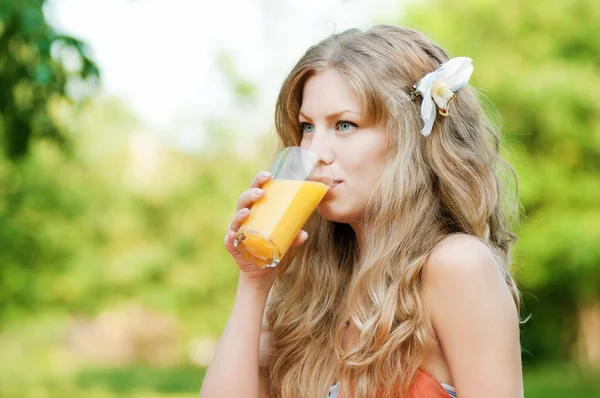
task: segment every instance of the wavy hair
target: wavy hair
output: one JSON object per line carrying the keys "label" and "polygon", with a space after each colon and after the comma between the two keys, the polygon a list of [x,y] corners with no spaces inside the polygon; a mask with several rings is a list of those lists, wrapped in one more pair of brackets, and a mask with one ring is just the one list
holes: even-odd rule
{"label": "wavy hair", "polygon": [[[306,226],[310,239],[282,263],[266,311],[266,327],[272,334],[272,354],[267,365],[272,397],[325,397],[333,382],[340,380],[343,391],[352,391],[355,397],[372,396],[375,390],[387,397],[406,391],[423,360],[424,345],[432,330],[425,313],[422,299],[421,270],[429,254],[440,241],[451,234],[462,233],[477,237],[492,249],[516,304],[519,309],[519,292],[509,272],[511,244],[516,240],[509,227],[510,215],[518,215],[516,176],[514,170],[499,156],[500,135],[483,111],[474,89],[468,85],[458,92],[448,117],[438,117],[428,138],[421,135],[420,100],[411,100],[409,94],[414,83],[449,59],[445,51],[415,30],[379,25],[364,32],[354,29],[335,34],[308,49],[284,81],[277,100],[275,118],[277,133],[282,146],[299,145],[302,135],[298,118],[304,84],[308,78],[325,70],[335,70],[343,76],[361,100],[363,118],[382,127],[389,135],[386,167],[380,178],[364,213],[366,245],[360,254],[354,232],[348,225],[327,221],[314,214]],[[345,347],[342,343],[346,320],[356,326],[359,336],[355,344]],[[505,200],[505,182],[515,182],[515,200]]]}

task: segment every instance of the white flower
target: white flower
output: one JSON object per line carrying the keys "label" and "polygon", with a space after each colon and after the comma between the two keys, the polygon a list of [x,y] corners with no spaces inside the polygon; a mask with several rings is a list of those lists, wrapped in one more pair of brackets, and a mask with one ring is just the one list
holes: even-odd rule
{"label": "white flower", "polygon": [[423,97],[421,108],[421,117],[424,122],[424,126],[421,132],[424,136],[428,136],[431,132],[432,127],[436,117],[436,104],[439,109],[440,116],[448,116],[448,108],[450,103],[455,97],[455,93],[467,83],[473,71],[472,59],[465,57],[458,57],[449,60],[443,64],[435,71],[428,74],[419,81],[415,86],[415,91]]}

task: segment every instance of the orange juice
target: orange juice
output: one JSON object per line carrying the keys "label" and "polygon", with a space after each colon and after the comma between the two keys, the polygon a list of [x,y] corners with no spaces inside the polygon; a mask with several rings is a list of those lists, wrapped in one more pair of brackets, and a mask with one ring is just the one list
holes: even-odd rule
{"label": "orange juice", "polygon": [[258,259],[262,260],[260,265],[276,265],[287,251],[305,223],[329,189],[328,185],[319,182],[295,180],[271,180],[262,187],[265,193],[262,199],[255,203],[252,207],[248,218],[239,230],[237,235],[238,247],[242,252],[246,251]]}

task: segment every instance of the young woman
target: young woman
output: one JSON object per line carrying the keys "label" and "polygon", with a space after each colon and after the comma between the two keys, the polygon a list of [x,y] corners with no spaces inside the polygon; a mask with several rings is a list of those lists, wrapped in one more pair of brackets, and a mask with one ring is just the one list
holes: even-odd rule
{"label": "young woman", "polygon": [[224,244],[241,270],[233,311],[203,383],[201,397],[414,397],[507,398],[523,396],[519,333],[519,293],[509,271],[512,235],[506,222],[503,170],[513,171],[499,156],[499,134],[487,121],[473,89],[466,84],[473,69],[470,58],[449,59],[448,53],[416,31],[389,26],[376,26],[365,32],[353,29],[328,38],[307,50],[282,85],[275,113],[277,132],[282,146],[300,146],[318,153],[332,167],[337,180],[294,243],[296,247],[275,270],[263,269],[243,259],[233,243],[236,232],[246,218],[253,203],[262,197],[261,187],[271,176],[260,172],[251,183],[251,189],[241,194]]}

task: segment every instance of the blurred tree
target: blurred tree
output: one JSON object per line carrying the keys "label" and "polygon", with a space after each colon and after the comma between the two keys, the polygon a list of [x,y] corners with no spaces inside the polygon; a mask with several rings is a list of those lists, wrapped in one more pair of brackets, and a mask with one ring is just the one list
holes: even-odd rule
{"label": "blurred tree", "polygon": [[[81,194],[63,183],[73,178],[62,174],[66,168],[60,157],[48,148],[41,148],[38,158],[25,160],[35,142],[56,144],[63,149],[69,149],[68,125],[73,121],[59,115],[69,115],[69,104],[77,104],[94,92],[98,84],[99,70],[86,54],[84,43],[74,38],[60,34],[47,24],[43,12],[44,0],[0,0],[0,148],[0,262],[0,320],[4,319],[10,308],[34,308],[51,290],[48,284],[43,285],[44,277],[65,268],[68,258],[76,251],[67,243],[74,233],[64,226],[82,212],[84,199]],[[77,169],[81,174],[86,169]]]}
{"label": "blurred tree", "polygon": [[[580,345],[600,345],[600,330],[594,341],[588,341],[578,326],[586,323],[583,314],[588,314],[600,299],[600,147],[600,102],[595,100],[595,95],[600,89],[600,36],[597,31],[600,18],[600,2],[593,0],[532,1],[504,0],[468,0],[449,4],[440,0],[430,0],[412,5],[404,20],[436,39],[455,56],[464,55],[474,58],[475,71],[472,80],[475,87],[480,87],[482,95],[496,104],[504,121],[503,130],[507,145],[505,156],[514,166],[519,176],[523,218],[516,232],[519,238],[515,253],[515,272],[522,290],[527,314],[531,312],[534,317],[524,329],[523,346],[533,354],[533,360],[571,358],[578,339]],[[583,348],[583,361],[591,350]],[[530,362],[532,357],[524,356],[525,362]]]}
{"label": "blurred tree", "polygon": [[[43,140],[32,143],[29,156],[17,164],[0,160],[0,230],[0,333],[5,325],[21,322],[49,312],[59,316],[90,315],[116,303],[135,302],[180,317],[192,335],[218,336],[226,321],[236,285],[236,268],[222,246],[222,237],[238,195],[264,163],[264,159],[240,159],[224,147],[217,151],[209,148],[196,158],[165,148],[155,135],[145,131],[138,122],[118,101],[94,100],[76,113],[60,109],[58,121],[68,120],[73,131],[72,156],[65,157],[58,147]],[[13,196],[20,206],[10,206]]]}
{"label": "blurred tree", "polygon": [[63,127],[58,125],[51,111],[52,104],[62,100],[79,100],[85,98],[98,83],[99,70],[86,54],[85,46],[82,42],[72,37],[60,34],[47,24],[43,12],[44,0],[0,0],[0,135],[5,154],[11,159],[16,160],[27,154],[31,141],[42,138],[49,139],[64,146],[67,142]]}

